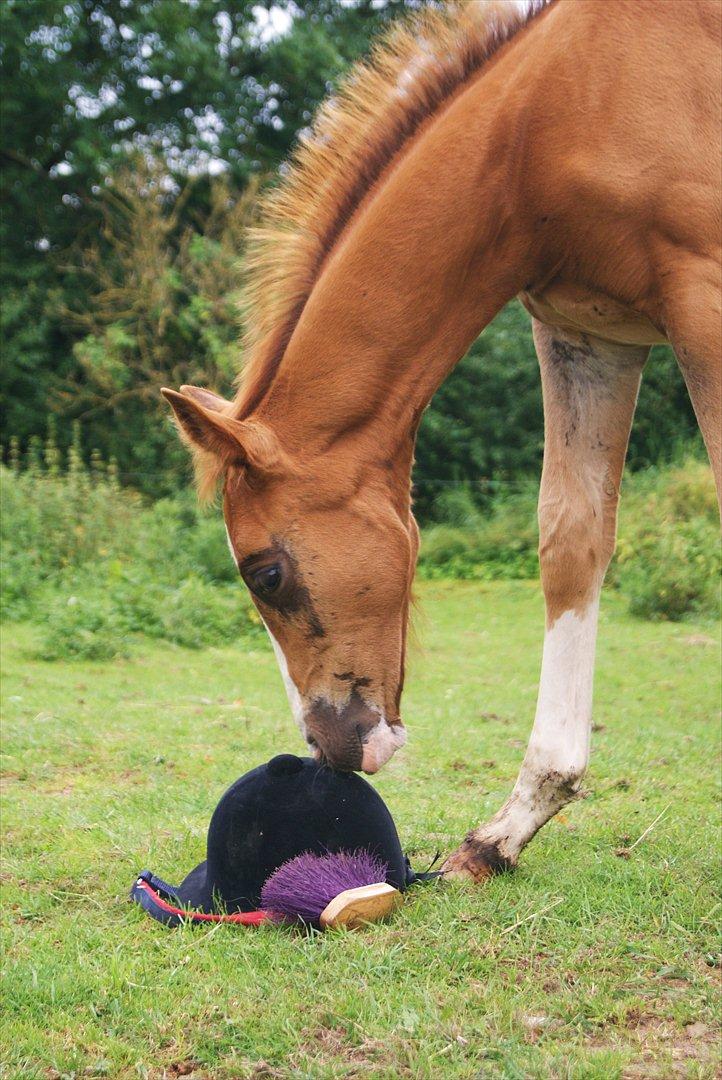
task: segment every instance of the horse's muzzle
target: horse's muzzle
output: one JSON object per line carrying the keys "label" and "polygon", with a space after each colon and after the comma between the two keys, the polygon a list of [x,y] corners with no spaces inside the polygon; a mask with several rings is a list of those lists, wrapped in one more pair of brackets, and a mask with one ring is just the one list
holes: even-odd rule
{"label": "horse's muzzle", "polygon": [[307,740],[315,756],[339,771],[352,771],[361,770],[369,774],[377,772],[406,740],[406,732],[400,721],[396,724],[390,725],[375,707],[368,705],[355,689],[347,702],[340,707],[323,699],[314,700],[304,718]]}

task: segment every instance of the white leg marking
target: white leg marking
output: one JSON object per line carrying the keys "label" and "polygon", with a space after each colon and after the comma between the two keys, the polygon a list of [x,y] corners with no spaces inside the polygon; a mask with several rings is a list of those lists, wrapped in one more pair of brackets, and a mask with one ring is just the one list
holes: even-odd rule
{"label": "white leg marking", "polygon": [[396,750],[405,745],[407,736],[406,730],[402,724],[389,725],[386,719],[382,715],[379,722],[368,734],[363,744],[362,769],[366,774],[372,774],[378,771],[392,757]]}
{"label": "white leg marking", "polygon": [[537,710],[531,737],[516,785],[508,801],[483,831],[483,839],[495,844],[502,855],[514,861],[531,837],[570,799],[583,775],[588,761],[591,720],[594,665],[599,601],[598,594],[582,614],[566,611],[545,634]]}
{"label": "white leg marking", "polygon": [[587,764],[592,706],[594,665],[599,603],[598,595],[580,616],[572,611],[564,612],[545,634],[537,710],[527,757],[542,768],[552,767],[564,772],[583,769]]}

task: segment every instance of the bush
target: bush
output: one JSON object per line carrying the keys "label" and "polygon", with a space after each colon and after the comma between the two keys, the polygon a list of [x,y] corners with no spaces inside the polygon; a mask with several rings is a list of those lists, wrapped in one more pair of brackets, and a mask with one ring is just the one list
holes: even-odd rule
{"label": "bush", "polygon": [[240,588],[224,588],[210,585],[197,578],[189,578],[169,596],[162,612],[162,637],[181,645],[194,648],[209,644],[227,644],[233,639],[260,627],[261,622],[254,608],[248,605]]}
{"label": "bush", "polygon": [[128,655],[128,640],[117,612],[99,596],[93,595],[80,597],[73,595],[66,598],[59,597],[46,609],[44,604],[42,610],[43,633],[38,654],[43,660],[104,660]]}
{"label": "bush", "polygon": [[87,469],[80,456],[79,437],[77,428],[66,471],[61,471],[61,463],[52,431],[44,448],[34,444],[25,469],[21,470],[16,450],[13,456],[13,468],[1,470],[2,512],[0,520],[0,540],[3,564],[3,591],[12,603],[28,603],[45,582],[56,580],[66,573],[113,555],[136,550],[143,543],[141,501],[134,492],[120,488],[114,464],[106,465],[94,454]]}
{"label": "bush", "polygon": [[[625,478],[619,516],[618,550],[608,573],[607,583],[627,597],[631,613],[645,618],[675,620],[689,616],[712,617],[719,612],[721,564],[718,508],[712,475],[708,463],[688,457],[676,465],[633,473]],[[435,515],[447,507],[452,525],[436,525],[424,531],[419,562],[420,576],[428,578],[532,578],[538,575],[536,505],[536,485],[530,482],[514,494],[495,498],[487,515],[476,514],[475,521],[463,490],[453,498],[446,494],[435,505]]]}
{"label": "bush", "polygon": [[64,472],[52,436],[22,469],[15,453],[13,469],[2,468],[2,562],[3,614],[7,618],[36,620],[43,625],[41,656],[51,659],[70,658],[100,659],[126,654],[133,634],[143,634],[191,647],[228,642],[238,635],[256,634],[261,623],[229,555],[223,523],[217,512],[210,516],[200,511],[192,491],[147,506],[137,494],[119,487],[114,470],[94,457],[92,467],[84,467],[77,438]]}
{"label": "bush", "polygon": [[719,608],[719,559],[708,545],[707,531],[694,521],[680,530],[665,527],[644,553],[626,563],[618,576],[619,586],[629,599],[629,606],[632,613],[643,618],[677,621],[690,614],[711,615]]}
{"label": "bush", "polygon": [[496,500],[486,515],[475,511],[466,515],[466,527],[462,527],[464,500],[452,501],[447,494],[442,502],[436,500],[435,513],[448,504],[454,512],[452,525],[435,525],[423,531],[418,573],[425,578],[449,577],[470,579],[515,578],[534,578],[538,573],[538,534],[535,484],[522,485],[522,491]]}
{"label": "bush", "polygon": [[462,482],[458,484],[452,484],[445,487],[436,498],[433,504],[433,520],[455,528],[472,530],[480,528],[483,522],[483,516],[474,498],[471,488],[468,484]]}
{"label": "bush", "polygon": [[144,539],[146,546],[154,551],[153,562],[167,567],[162,573],[164,580],[171,573],[175,580],[190,575],[197,576],[208,582],[237,582],[238,572],[230,554],[223,522],[217,510],[209,512],[200,508],[194,490],[190,487],[172,499],[160,500],[147,509],[143,517]]}
{"label": "bush", "polygon": [[0,598],[2,617],[12,620],[30,619],[33,615],[33,598],[38,590],[37,572],[31,561],[23,551],[3,549],[0,579],[1,587]]}
{"label": "bush", "polygon": [[[131,491],[120,488],[113,468],[94,457],[89,467],[83,465],[77,434],[65,468],[51,436],[44,448],[36,446],[22,468],[15,451],[12,469],[1,469],[3,508],[1,533],[4,617],[35,620],[43,626],[40,654],[47,659],[105,659],[127,654],[134,635],[142,634],[193,648],[221,644],[260,632],[261,622],[230,558],[221,515],[201,512],[192,491],[149,505]],[[627,598],[631,612],[655,620],[713,616],[718,610],[721,561],[716,496],[707,464],[690,458],[675,466],[633,474],[624,481],[618,550],[607,580]],[[423,531],[418,574],[426,578],[534,578],[538,575],[536,510],[537,483],[532,481],[509,485],[492,500],[488,513],[479,511],[466,485],[446,485],[433,510],[444,522]]]}
{"label": "bush", "polygon": [[617,555],[610,571],[610,581],[627,596],[632,613],[645,618],[678,620],[688,615],[713,616],[719,612],[721,555],[717,501],[709,467],[700,461],[689,460],[667,470],[656,469],[633,476],[623,502]]}

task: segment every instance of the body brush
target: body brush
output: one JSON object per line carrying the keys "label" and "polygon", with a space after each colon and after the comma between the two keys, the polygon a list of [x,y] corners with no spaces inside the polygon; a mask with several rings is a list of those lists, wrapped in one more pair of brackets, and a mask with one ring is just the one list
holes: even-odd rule
{"label": "body brush", "polygon": [[401,893],[386,881],[387,865],[366,850],[319,855],[303,853],[281,865],[265,882],[261,895],[261,908],[280,921],[299,921],[326,928],[342,926],[352,928],[384,918],[401,903]]}

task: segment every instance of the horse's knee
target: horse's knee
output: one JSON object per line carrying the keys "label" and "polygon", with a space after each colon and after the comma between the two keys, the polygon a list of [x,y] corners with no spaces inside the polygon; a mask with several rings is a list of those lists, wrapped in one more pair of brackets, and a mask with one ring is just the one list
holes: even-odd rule
{"label": "horse's knee", "polygon": [[584,777],[588,763],[588,747],[586,742],[571,741],[551,747],[544,745],[533,733],[525,760],[525,782],[528,789],[533,792],[535,801],[547,801],[551,804],[563,805],[575,796]]}
{"label": "horse's knee", "polygon": [[588,601],[599,588],[615,547],[615,522],[601,500],[593,502],[586,494],[573,501],[566,501],[562,504],[540,504],[539,513],[540,536],[539,553],[541,575],[547,606],[556,617],[566,610],[577,609]]}
{"label": "horse's knee", "polygon": [[560,763],[560,767],[554,771],[550,779],[551,785],[556,791],[559,797],[566,801],[574,798],[584,777],[587,767],[587,756],[583,758],[571,759],[565,763]]}

